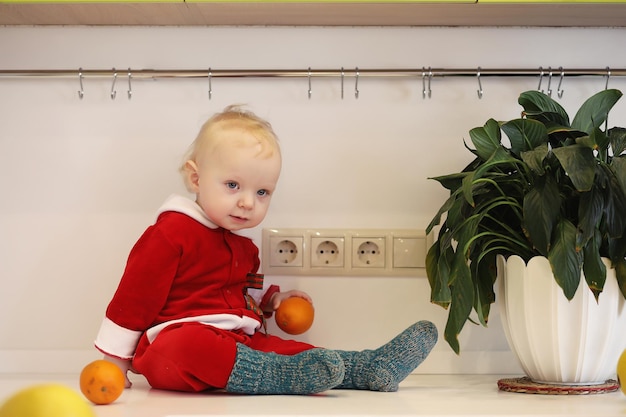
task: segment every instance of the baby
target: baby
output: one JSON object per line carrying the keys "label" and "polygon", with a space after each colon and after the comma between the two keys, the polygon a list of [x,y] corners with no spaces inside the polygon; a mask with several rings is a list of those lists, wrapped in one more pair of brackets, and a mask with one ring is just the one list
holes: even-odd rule
{"label": "baby", "polygon": [[143,375],[153,388],[196,392],[214,389],[246,394],[312,394],[335,388],[391,391],[423,361],[437,342],[437,330],[431,322],[417,322],[379,349],[354,352],[324,349],[299,341],[283,339],[265,332],[265,322],[287,297],[300,297],[312,301],[305,292],[293,290],[283,292],[275,284],[264,290],[263,276],[257,273],[260,265],[258,249],[251,240],[234,233],[240,230],[256,227],[265,217],[281,171],[281,153],[276,135],[268,122],[239,107],[231,106],[212,117],[204,124],[185,158],[181,171],[188,189],[195,197],[195,201],[181,196],[173,195],[159,209],[156,222],[147,229],[132,248],[120,283],[106,310],[106,314],[94,345],[126,373],[131,369]]}

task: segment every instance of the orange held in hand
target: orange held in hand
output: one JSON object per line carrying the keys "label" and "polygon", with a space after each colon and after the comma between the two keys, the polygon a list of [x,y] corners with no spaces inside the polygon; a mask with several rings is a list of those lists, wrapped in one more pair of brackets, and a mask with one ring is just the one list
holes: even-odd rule
{"label": "orange held in hand", "polygon": [[96,404],[102,405],[114,402],[122,393],[125,387],[125,375],[118,366],[111,362],[101,359],[92,362],[85,366],[80,375],[80,389],[87,399]]}
{"label": "orange held in hand", "polygon": [[275,320],[279,328],[285,332],[292,335],[297,335],[306,332],[312,325],[314,317],[314,308],[310,302],[300,297],[291,297],[281,302],[280,306],[275,313]]}

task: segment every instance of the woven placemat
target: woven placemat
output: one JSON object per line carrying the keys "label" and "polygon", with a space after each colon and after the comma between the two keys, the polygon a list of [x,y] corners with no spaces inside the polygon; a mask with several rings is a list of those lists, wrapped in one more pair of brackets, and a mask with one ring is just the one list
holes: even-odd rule
{"label": "woven placemat", "polygon": [[616,380],[608,379],[605,383],[594,385],[572,385],[550,384],[538,383],[533,381],[528,377],[521,377],[517,378],[507,378],[498,380],[498,386],[500,390],[510,392],[532,394],[559,395],[578,395],[599,394],[613,392],[619,390],[619,384]]}

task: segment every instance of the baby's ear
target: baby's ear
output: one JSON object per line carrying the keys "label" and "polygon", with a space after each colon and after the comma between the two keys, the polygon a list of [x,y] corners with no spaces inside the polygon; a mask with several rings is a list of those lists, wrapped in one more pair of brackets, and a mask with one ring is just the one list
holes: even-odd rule
{"label": "baby's ear", "polygon": [[194,193],[198,193],[199,189],[199,180],[198,167],[196,163],[192,160],[188,160],[184,165],[183,172],[185,183],[189,191]]}

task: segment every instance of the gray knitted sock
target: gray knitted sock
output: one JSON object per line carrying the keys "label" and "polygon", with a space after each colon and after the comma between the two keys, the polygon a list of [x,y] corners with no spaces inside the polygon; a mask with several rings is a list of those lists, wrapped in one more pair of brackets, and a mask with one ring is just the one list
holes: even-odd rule
{"label": "gray knitted sock", "polygon": [[305,351],[295,355],[281,355],[271,352],[256,351],[238,343],[236,361],[225,388],[227,392],[247,394],[313,394],[331,389],[343,380],[345,370],[343,361],[337,352],[330,350],[318,348]]}
{"label": "gray knitted sock", "polygon": [[338,351],[344,361],[345,369],[345,377],[341,384],[334,388],[341,389],[360,389],[376,391],[397,391],[399,383],[405,379],[428,355],[436,343],[438,335],[436,327],[429,321],[421,321],[412,325],[389,342],[375,350],[365,350],[360,352]]}

